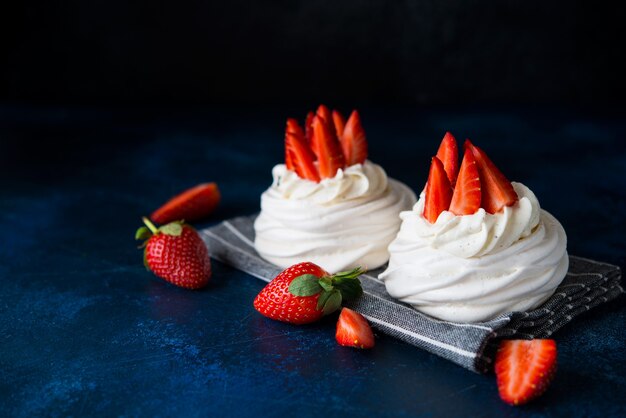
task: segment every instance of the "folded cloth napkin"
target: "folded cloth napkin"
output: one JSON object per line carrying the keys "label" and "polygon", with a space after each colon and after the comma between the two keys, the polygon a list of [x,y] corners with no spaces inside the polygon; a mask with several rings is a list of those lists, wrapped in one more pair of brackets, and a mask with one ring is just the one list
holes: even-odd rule
{"label": "folded cloth napkin", "polygon": [[[619,285],[621,274],[620,267],[579,257],[570,256],[569,272],[552,297],[538,308],[528,312],[510,312],[483,323],[457,323],[438,320],[419,312],[410,306],[393,299],[387,293],[383,282],[378,279],[378,275],[385,267],[360,275],[364,294],[356,301],[346,304],[351,308],[361,313],[380,331],[441,356],[475,372],[487,372],[491,366],[495,344],[502,337],[523,339],[546,338],[578,315],[598,305],[615,298],[625,291]],[[254,248],[254,232],[253,223],[257,214],[228,220],[201,232],[212,257],[267,282],[271,281],[282,269],[261,258]]]}

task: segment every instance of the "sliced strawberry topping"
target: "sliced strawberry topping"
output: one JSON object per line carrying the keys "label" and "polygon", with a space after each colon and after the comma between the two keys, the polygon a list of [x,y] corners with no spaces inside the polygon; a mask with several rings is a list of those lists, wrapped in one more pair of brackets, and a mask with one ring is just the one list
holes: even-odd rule
{"label": "sliced strawberry topping", "polygon": [[317,182],[321,181],[320,180],[319,174],[314,164],[314,155],[306,141],[302,130],[293,119],[288,119],[285,137],[286,159],[287,169],[291,165],[299,177]]}
{"label": "sliced strawberry topping", "polygon": [[506,340],[501,342],[496,356],[495,371],[499,393],[502,400],[512,405],[520,405],[526,403],[544,393],[555,374],[557,363],[557,349],[555,340],[543,339],[533,340]]}
{"label": "sliced strawberry topping", "polygon": [[440,214],[449,208],[452,197],[452,188],[446,173],[442,162],[437,157],[433,157],[430,168],[425,194],[425,203],[423,215],[430,223],[435,223]]}
{"label": "sliced strawberry topping", "polygon": [[481,202],[484,209],[489,213],[493,214],[498,212],[505,206],[511,206],[519,199],[511,183],[501,172],[488,157],[484,151],[471,143],[469,139],[465,141],[464,148],[471,150],[476,161],[481,183],[482,195]]}
{"label": "sliced strawberry topping", "polygon": [[364,130],[362,126],[358,111],[354,110],[347,121],[343,132],[343,136],[340,139],[347,166],[364,163],[368,155],[368,146]]}
{"label": "sliced strawberry topping", "polygon": [[157,223],[164,224],[179,220],[184,220],[193,222],[204,218],[213,212],[219,203],[221,196],[216,183],[204,183],[188,189],[172,198],[150,215],[150,218]]}
{"label": "sliced strawberry topping", "polygon": [[305,120],[305,135],[307,143],[310,145],[311,149],[313,149],[313,143],[312,145],[313,137],[313,131],[312,127],[313,117],[315,116],[313,112],[309,111],[311,112],[308,112]]}
{"label": "sliced strawberry topping", "polygon": [[303,138],[303,133],[301,128],[298,123],[295,119],[291,118],[287,120],[285,135],[285,162],[287,169],[292,171],[296,171],[296,167],[293,161],[293,149],[287,145],[288,143],[290,135],[295,136],[299,138]]}
{"label": "sliced strawberry topping", "polygon": [[458,168],[458,146],[455,137],[450,132],[446,132],[436,155],[443,164],[451,185],[454,187],[457,178]]}
{"label": "sliced strawberry topping", "polygon": [[333,110],[332,115],[332,117],[336,132],[338,139],[339,137],[340,142],[343,136],[345,125],[345,119],[343,115],[338,111],[337,110]]}
{"label": "sliced strawberry topping", "polygon": [[368,349],[374,347],[375,344],[374,335],[366,318],[362,315],[348,308],[344,307],[339,316],[336,329],[336,340],[340,345],[364,349]]}
{"label": "sliced strawberry topping", "polygon": [[344,167],[344,156],[341,150],[341,147],[337,139],[334,131],[334,127],[328,124],[326,120],[318,115],[313,118],[313,136],[317,149],[319,175],[323,178],[331,178],[335,176],[337,170]]}
{"label": "sliced strawberry topping", "polygon": [[456,183],[449,210],[456,215],[467,215],[474,214],[480,208],[481,202],[481,185],[477,166],[473,154],[470,149],[465,149],[465,152]]}

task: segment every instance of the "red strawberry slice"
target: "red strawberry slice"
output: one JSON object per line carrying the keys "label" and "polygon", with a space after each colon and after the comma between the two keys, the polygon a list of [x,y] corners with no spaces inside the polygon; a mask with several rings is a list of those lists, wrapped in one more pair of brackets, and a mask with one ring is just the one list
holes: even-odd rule
{"label": "red strawberry slice", "polygon": [[144,265],[157,276],[177,286],[190,289],[198,289],[206,286],[211,276],[211,264],[209,254],[206,246],[196,230],[180,221],[172,222],[158,228],[146,218],[142,218],[145,225],[141,227],[136,231],[135,239],[144,240]]}
{"label": "red strawberry slice", "polygon": [[[287,168],[296,172],[301,178],[317,182],[321,181],[318,172],[314,164],[314,155],[306,141],[303,133],[296,121],[292,119],[288,119],[285,137],[285,151]],[[292,168],[289,168],[290,164]]]}
{"label": "red strawberry slice", "polygon": [[556,341],[549,339],[536,339],[534,340],[506,340],[501,342],[496,357],[495,370],[499,394],[503,401],[512,405],[522,405],[544,393],[556,373],[557,361],[557,352]]}
{"label": "red strawberry slice", "polygon": [[177,195],[172,198],[151,214],[150,218],[157,223],[163,224],[179,220],[184,220],[189,222],[193,222],[205,218],[213,212],[219,203],[221,197],[217,184],[213,182],[200,184]]}
{"label": "red strawberry slice", "polygon": [[301,139],[304,135],[301,128],[298,123],[295,119],[291,118],[287,120],[285,135],[285,162],[287,169],[292,171],[296,171],[296,167],[294,161],[293,150],[287,145],[290,140],[288,136],[293,135]]}
{"label": "red strawberry slice", "polygon": [[481,202],[481,185],[477,166],[473,154],[470,149],[465,149],[465,151],[458,177],[454,190],[449,210],[456,215],[469,215],[473,214],[480,208]]}
{"label": "red strawberry slice", "polygon": [[344,168],[344,156],[342,152],[340,144],[335,135],[334,128],[326,122],[326,120],[318,115],[313,118],[313,136],[317,149],[318,164],[319,174],[321,178],[330,178],[334,177],[338,169]]}
{"label": "red strawberry slice", "polygon": [[449,208],[452,197],[452,188],[442,162],[436,157],[432,158],[425,194],[425,202],[423,216],[431,223],[435,223],[440,214]]}
{"label": "red strawberry slice", "polygon": [[333,123],[332,115],[330,110],[326,105],[322,104],[320,104],[316,112],[316,115],[324,119],[324,121],[325,121],[330,124]]}
{"label": "red strawberry slice", "polygon": [[358,111],[354,110],[346,123],[343,134],[340,138],[342,148],[347,167],[355,164],[360,164],[364,163],[368,155],[368,146],[364,129],[363,129]]}
{"label": "red strawberry slice", "polygon": [[362,291],[358,276],[364,272],[360,268],[331,275],[315,263],[305,262],[290,266],[273,279],[257,296],[254,301],[254,308],[268,318],[294,324],[304,324],[314,322],[340,308],[342,301],[356,298],[361,295]]}
{"label": "red strawberry slice", "polygon": [[457,178],[458,168],[458,148],[456,139],[450,132],[446,132],[436,155],[442,162],[443,164],[451,185],[454,187]]}
{"label": "red strawberry slice", "polygon": [[519,199],[511,183],[501,172],[489,158],[483,150],[473,145],[468,138],[465,142],[464,147],[471,150],[476,161],[480,178],[482,193],[482,207],[489,213],[493,214],[499,212],[503,207],[513,205]]}
{"label": "red strawberry slice", "polygon": [[343,135],[346,122],[344,116],[338,111],[333,109],[332,116],[333,121],[335,128],[337,136],[341,142]]}
{"label": "red strawberry slice", "polygon": [[340,345],[364,349],[368,349],[374,347],[375,343],[374,335],[370,326],[366,318],[362,315],[348,308],[344,307],[340,313],[336,328],[336,340]]}
{"label": "red strawberry slice", "polygon": [[312,126],[313,118],[315,115],[312,111],[308,112],[305,121],[305,134],[306,140],[312,150],[316,149],[316,148],[313,143],[313,131]]}

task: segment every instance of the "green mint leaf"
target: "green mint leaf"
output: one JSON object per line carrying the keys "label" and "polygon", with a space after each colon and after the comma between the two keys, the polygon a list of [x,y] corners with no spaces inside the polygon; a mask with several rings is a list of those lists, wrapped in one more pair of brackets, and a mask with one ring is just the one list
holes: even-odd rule
{"label": "green mint leaf", "polygon": [[342,300],[342,296],[339,291],[335,289],[335,290],[331,291],[329,296],[326,302],[323,307],[323,315],[327,315],[338,310],[341,306]]}
{"label": "green mint leaf", "polygon": [[295,278],[290,284],[288,289],[290,293],[296,296],[311,296],[316,294],[323,290],[320,285],[318,277],[312,274],[305,274]]}
{"label": "green mint leaf", "polygon": [[180,236],[182,233],[183,227],[180,222],[172,222],[170,223],[165,225],[159,228],[160,232],[166,235],[175,236]]}
{"label": "green mint leaf", "polygon": [[138,240],[144,240],[148,239],[152,235],[150,231],[146,226],[139,227],[135,234],[135,239]]}

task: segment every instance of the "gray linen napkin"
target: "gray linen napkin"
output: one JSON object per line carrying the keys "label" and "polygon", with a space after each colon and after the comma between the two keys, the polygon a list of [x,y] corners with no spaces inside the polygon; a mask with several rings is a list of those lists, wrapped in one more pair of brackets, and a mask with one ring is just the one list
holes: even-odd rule
{"label": "gray linen napkin", "polygon": [[[576,316],[598,305],[613,299],[625,292],[620,285],[621,272],[619,267],[612,265],[570,255],[569,272],[553,296],[537,309],[527,312],[510,312],[483,323],[457,323],[438,320],[419,312],[410,306],[393,299],[387,294],[384,284],[377,277],[384,267],[360,276],[364,294],[358,300],[347,305],[364,315],[372,325],[380,331],[441,356],[475,372],[487,372],[491,366],[494,344],[500,337],[527,339],[548,337]],[[267,282],[273,279],[282,269],[261,258],[254,248],[254,235],[253,222],[257,215],[230,219],[200,232],[209,249],[212,257]]]}

